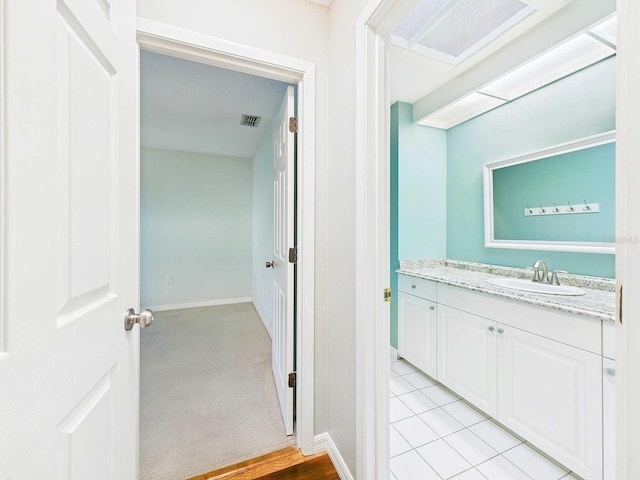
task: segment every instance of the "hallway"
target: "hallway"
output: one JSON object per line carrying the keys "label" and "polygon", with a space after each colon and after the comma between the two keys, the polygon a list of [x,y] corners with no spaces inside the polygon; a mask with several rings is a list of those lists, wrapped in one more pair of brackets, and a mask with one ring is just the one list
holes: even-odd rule
{"label": "hallway", "polygon": [[157,312],[153,328],[141,331],[141,411],[140,480],[180,480],[292,445],[296,438],[285,436],[271,368],[271,340],[251,303]]}

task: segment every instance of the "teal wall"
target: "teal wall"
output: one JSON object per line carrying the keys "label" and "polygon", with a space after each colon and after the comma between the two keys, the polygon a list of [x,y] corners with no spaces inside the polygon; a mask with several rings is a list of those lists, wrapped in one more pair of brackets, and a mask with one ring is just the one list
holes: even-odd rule
{"label": "teal wall", "polygon": [[397,275],[395,271],[399,266],[399,260],[423,258],[444,258],[446,254],[446,227],[447,217],[446,194],[446,169],[447,149],[446,132],[442,130],[413,124],[413,108],[411,104],[397,103],[391,106],[391,288],[396,294],[392,295],[391,316],[391,345],[397,349]]}
{"label": "teal wall", "polygon": [[579,274],[614,277],[614,255],[484,248],[482,167],[485,163],[508,158],[547,147],[615,129],[615,56],[590,67],[448,130],[447,139],[447,258],[511,266],[530,266],[540,257],[546,261],[551,269],[560,269]]}
{"label": "teal wall", "polygon": [[[509,240],[563,241],[568,240],[586,242],[612,242],[615,234],[615,144],[610,143],[494,170],[493,174],[494,234],[496,239]],[[584,212],[584,202],[599,204],[599,212],[555,215],[525,216],[527,206],[537,211],[540,205],[550,207],[555,204],[559,206],[571,204],[577,212]]]}
{"label": "teal wall", "polygon": [[[182,152],[143,148],[141,154],[141,304],[145,306],[175,304],[236,298],[251,297],[252,201],[252,159],[233,158]],[[175,285],[168,285],[167,278],[170,274],[175,277]]]}

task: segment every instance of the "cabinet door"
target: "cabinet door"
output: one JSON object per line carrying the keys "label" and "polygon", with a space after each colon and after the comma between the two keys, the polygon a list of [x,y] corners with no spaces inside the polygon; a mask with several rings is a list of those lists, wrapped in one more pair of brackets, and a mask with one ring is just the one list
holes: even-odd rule
{"label": "cabinet door", "polygon": [[436,303],[427,300],[400,292],[398,296],[398,354],[430,376],[435,377],[436,373]]}
{"label": "cabinet door", "polygon": [[498,324],[498,395],[499,399],[498,420],[586,480],[600,480],[602,476],[602,383],[601,356],[514,328]]}
{"label": "cabinet door", "polygon": [[438,372],[437,379],[446,386],[460,395],[480,409],[492,416],[496,415],[497,406],[496,401],[497,390],[496,379],[496,322],[442,305],[438,305]]}
{"label": "cabinet door", "polygon": [[604,444],[603,446],[604,480],[615,480],[615,389],[615,361],[604,357],[603,362],[603,438]]}

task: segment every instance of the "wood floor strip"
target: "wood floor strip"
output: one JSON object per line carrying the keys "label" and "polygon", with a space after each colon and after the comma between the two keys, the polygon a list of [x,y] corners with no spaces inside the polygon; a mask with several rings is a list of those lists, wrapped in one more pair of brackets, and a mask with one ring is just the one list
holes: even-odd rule
{"label": "wood floor strip", "polygon": [[285,449],[264,455],[188,479],[189,480],[232,480],[283,479],[305,479],[330,480],[339,479],[331,461],[325,453],[304,457],[297,447],[290,447]]}
{"label": "wood floor strip", "polygon": [[327,454],[321,454],[320,456],[296,465],[291,466],[283,470],[259,477],[256,477],[260,480],[340,480],[331,460]]}

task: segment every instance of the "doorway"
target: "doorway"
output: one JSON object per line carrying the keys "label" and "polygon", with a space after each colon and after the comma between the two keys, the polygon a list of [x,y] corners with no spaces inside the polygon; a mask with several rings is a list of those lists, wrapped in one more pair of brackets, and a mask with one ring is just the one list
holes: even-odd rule
{"label": "doorway", "polygon": [[247,47],[231,44],[209,37],[148,21],[139,21],[138,26],[138,41],[141,49],[238,71],[297,85],[298,114],[298,132],[297,147],[299,165],[296,174],[297,189],[296,194],[297,248],[295,287],[297,296],[296,315],[297,319],[295,381],[297,399],[295,407],[296,423],[296,443],[304,454],[311,454],[313,450],[313,287],[314,244],[313,240],[314,166],[314,125],[315,95],[314,68],[312,64]]}
{"label": "doorway", "polygon": [[[382,245],[382,250],[387,250],[387,244],[379,239],[389,239],[388,216],[389,191],[387,186],[389,177],[388,157],[389,141],[383,126],[389,125],[389,105],[388,74],[389,64],[388,47],[389,21],[396,24],[402,13],[394,10],[395,6],[406,3],[373,1],[368,3],[358,21],[359,26],[357,59],[359,76],[357,80],[359,124],[358,163],[358,173],[364,180],[359,184],[358,196],[361,215],[373,220],[360,228],[360,239],[376,238]],[[372,402],[365,401],[361,407],[372,416],[363,418],[361,424],[361,433],[365,446],[360,451],[362,463],[358,466],[377,478],[386,478],[389,474],[386,459],[369,455],[370,451],[388,451],[388,414],[385,404],[389,395],[386,381],[389,370],[383,361],[388,361],[385,348],[389,341],[389,311],[382,302],[382,291],[389,276],[385,255],[370,242],[363,241],[359,246],[358,279],[362,281],[358,297],[358,318],[362,327],[358,332],[360,351],[359,360],[369,367],[360,380],[359,390],[366,394],[362,397]],[[626,84],[618,70],[617,87]],[[444,102],[446,96],[444,88],[440,100]],[[450,88],[448,94],[455,95],[455,88]],[[452,97],[446,99],[447,103],[456,99]],[[611,12],[604,12],[601,19]],[[618,222],[622,214],[618,211]],[[373,268],[376,272],[375,276],[371,274]],[[368,276],[361,275],[366,271]]]}
{"label": "doorway", "polygon": [[294,133],[285,128],[294,115],[293,88],[285,83],[150,52],[140,53],[141,116],[141,306],[156,312],[153,328],[141,331],[141,424],[140,478],[187,478],[293,445],[293,385],[287,385],[288,372],[293,372],[293,322],[294,300],[291,288],[296,264],[287,261],[282,244],[293,245],[295,230],[292,201],[294,160]]}

